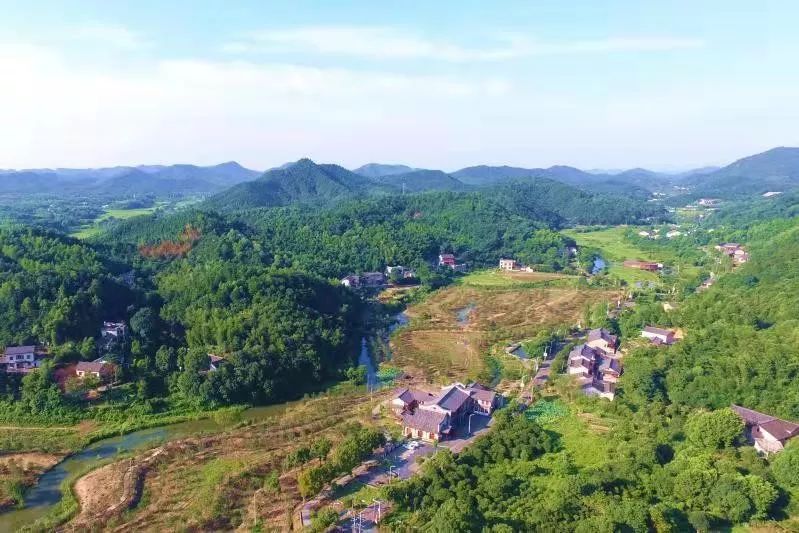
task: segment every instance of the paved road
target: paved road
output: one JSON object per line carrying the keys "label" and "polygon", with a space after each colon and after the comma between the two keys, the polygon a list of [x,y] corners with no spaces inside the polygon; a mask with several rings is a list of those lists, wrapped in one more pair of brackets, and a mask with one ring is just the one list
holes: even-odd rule
{"label": "paved road", "polygon": [[458,453],[471,443],[478,437],[487,431],[493,423],[493,418],[487,415],[473,414],[471,417],[471,434],[469,430],[468,418],[466,423],[461,425],[456,428],[454,433],[450,439],[441,442],[440,446],[448,448],[454,453]]}
{"label": "paved road", "polygon": [[358,478],[358,480],[368,485],[377,486],[385,484],[389,482],[389,471],[393,474],[394,479],[406,479],[412,476],[418,467],[416,460],[419,457],[430,455],[435,452],[435,448],[432,444],[422,443],[419,447],[414,450],[409,450],[401,446],[389,453],[385,459],[384,463]]}

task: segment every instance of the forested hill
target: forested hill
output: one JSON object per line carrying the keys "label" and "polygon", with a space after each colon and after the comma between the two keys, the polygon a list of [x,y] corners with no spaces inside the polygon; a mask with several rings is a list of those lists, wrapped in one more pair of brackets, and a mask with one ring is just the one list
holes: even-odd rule
{"label": "forested hill", "polygon": [[203,213],[187,211],[166,217],[146,217],[120,222],[101,240],[105,243],[150,243],[175,236],[187,222],[220,234],[235,222],[238,231],[250,231],[263,236],[263,247],[285,264],[293,264],[327,276],[339,276],[348,272],[381,269],[387,264],[398,263],[412,265],[431,262],[441,250],[455,252],[464,260],[479,266],[493,265],[502,255],[517,257],[520,261],[555,270],[565,267],[564,241],[549,230],[573,224],[611,224],[660,219],[666,214],[654,204],[616,197],[587,194],[548,180],[509,184],[488,190],[465,192],[430,192],[421,194],[387,195],[342,201],[327,208],[310,210],[300,205],[281,208],[265,208],[237,211],[221,215],[211,211]]}
{"label": "forested hill", "polygon": [[555,166],[547,168],[533,168],[529,169],[505,166],[482,166],[463,168],[451,174],[464,183],[473,186],[486,187],[516,181],[526,181],[538,179],[548,179],[560,182],[588,192],[614,194],[645,199],[651,197],[651,192],[667,188],[668,178],[664,174],[650,173],[658,179],[642,180],[639,172],[632,171],[624,172],[614,175],[589,173],[573,167],[565,166]]}
{"label": "forested hill", "polygon": [[393,188],[352,172],[338,165],[326,164],[317,164],[309,159],[303,159],[291,165],[268,171],[256,180],[239,184],[211,198],[205,205],[210,209],[227,211],[257,207],[268,207],[288,205],[294,203],[316,204],[325,203],[332,203],[343,199],[391,191]]}
{"label": "forested hill", "polygon": [[[724,276],[708,290],[686,301],[675,321],[686,333],[686,339],[672,347],[666,356],[656,351],[626,360],[622,384],[626,393],[650,399],[660,397],[683,406],[720,408],[735,403],[793,420],[799,420],[799,279],[799,219],[773,219],[753,225],[737,235],[751,250],[751,260],[733,273]],[[640,312],[642,317],[652,310],[645,307]]]}
{"label": "forested hill", "polygon": [[785,147],[778,147],[765,152],[740,159],[725,167],[710,173],[687,176],[681,183],[692,187],[692,196],[699,197],[737,198],[762,194],[771,191],[785,192],[799,188],[799,148]]}
{"label": "forested hill", "polygon": [[382,176],[374,179],[379,183],[385,184],[399,189],[404,192],[408,193],[439,190],[446,191],[461,191],[470,188],[454,177],[439,170],[415,170],[409,172]]}
{"label": "forested hill", "polygon": [[406,165],[396,164],[388,164],[370,163],[351,170],[355,173],[370,178],[378,178],[382,177],[408,173],[419,169],[415,169]]}
{"label": "forested hill", "polygon": [[[612,195],[605,191],[587,192],[552,179],[529,176],[519,180],[506,180],[499,184],[477,188],[469,187],[451,175],[435,170],[421,170],[372,178],[361,176],[336,165],[319,165],[307,158],[284,168],[270,170],[257,180],[240,184],[213,197],[203,204],[204,209],[228,212],[258,207],[284,206],[294,204],[310,204],[318,206],[329,206],[347,200],[376,196],[431,191],[470,191],[501,204],[515,213],[547,221],[552,225],[562,225],[574,223],[617,223],[640,220],[659,214],[659,208],[644,204],[643,198],[631,199],[626,195]],[[511,199],[509,192],[520,197]],[[516,205],[523,206],[520,212],[516,209]],[[648,197],[649,193],[643,190],[643,196]]]}

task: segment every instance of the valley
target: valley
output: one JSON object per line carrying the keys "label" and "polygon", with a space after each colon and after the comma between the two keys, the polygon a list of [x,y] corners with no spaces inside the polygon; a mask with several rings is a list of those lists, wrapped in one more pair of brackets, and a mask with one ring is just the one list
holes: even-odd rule
{"label": "valley", "polygon": [[[7,349],[0,384],[0,464],[7,479],[0,486],[0,529],[21,530],[288,530],[350,518],[362,499],[380,499],[390,508],[381,529],[401,531],[468,517],[468,523],[542,530],[562,521],[645,530],[657,522],[678,531],[691,524],[791,523],[796,514],[793,481],[781,474],[779,457],[793,457],[793,446],[773,458],[754,455],[742,430],[718,447],[689,436],[705,416],[726,416],[729,404],[744,405],[787,421],[797,420],[792,366],[777,363],[791,330],[792,298],[763,299],[762,293],[793,294],[796,225],[782,199],[753,201],[733,220],[740,199],[695,218],[672,219],[664,198],[650,203],[637,193],[590,192],[546,177],[502,178],[502,169],[461,173],[493,185],[464,184],[447,174],[403,169],[385,176],[371,166],[366,177],[336,166],[304,160],[219,192],[81,211],[79,229],[45,222],[0,227],[4,269],[0,291],[0,343]],[[412,388],[432,397],[445,386],[473,381],[502,396],[503,405],[478,437],[454,423],[453,446],[428,447],[396,483],[386,483],[397,455],[371,455],[379,440],[401,443],[408,434],[407,420],[390,407],[399,389]],[[609,398],[587,395],[585,381],[569,376],[570,355],[592,330],[621,335],[620,369]],[[712,481],[686,496],[682,488],[659,480],[703,468]],[[678,332],[676,343],[658,346],[641,337],[648,327],[656,336]],[[746,506],[733,510],[713,487],[719,482]],[[447,477],[465,475],[474,489],[466,492]],[[361,338],[375,369],[365,370]],[[504,501],[528,510],[520,515],[511,512]],[[30,354],[30,363],[11,361],[18,354]],[[497,479],[513,479],[511,485],[491,486]],[[736,335],[719,333],[718,320]],[[574,182],[577,173],[556,171]],[[774,218],[759,220],[765,208]]]}

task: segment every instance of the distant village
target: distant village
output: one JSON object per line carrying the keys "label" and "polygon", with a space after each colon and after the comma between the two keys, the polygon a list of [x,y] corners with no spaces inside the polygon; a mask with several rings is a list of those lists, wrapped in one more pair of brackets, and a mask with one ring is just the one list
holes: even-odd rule
{"label": "distant village", "polygon": [[[356,289],[382,288],[390,283],[397,284],[412,284],[418,282],[416,273],[413,269],[400,265],[390,265],[382,272],[367,272],[359,274],[350,274],[340,279],[340,284],[348,288]],[[443,253],[438,256],[436,267],[443,268],[458,272],[466,272],[468,269],[466,264],[462,262],[458,262],[455,255],[451,253]]]}
{"label": "distant village", "polygon": [[[47,347],[38,345],[8,346],[0,357],[0,370],[9,373],[26,374],[39,368],[44,360],[50,355]],[[90,377],[94,377],[103,382],[108,382],[113,379],[117,364],[108,360],[104,354],[90,362],[77,362],[72,370],[72,375],[82,379]],[[127,333],[127,326],[122,322],[103,322],[99,335],[98,353],[107,354],[117,345],[122,343],[126,339]]]}

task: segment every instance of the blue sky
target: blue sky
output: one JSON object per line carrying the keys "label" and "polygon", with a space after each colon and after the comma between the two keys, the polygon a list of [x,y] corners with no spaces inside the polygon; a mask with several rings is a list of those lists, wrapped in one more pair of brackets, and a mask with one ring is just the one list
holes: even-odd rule
{"label": "blue sky", "polygon": [[586,168],[650,167],[669,170],[726,162],[779,145],[799,145],[799,72],[797,68],[799,3],[784,1],[711,1],[344,2],[78,1],[0,1],[0,73],[0,168],[16,168],[188,162],[205,165],[233,159],[258,170],[303,157],[350,166],[377,161],[453,170],[478,163],[530,166],[569,164]]}

